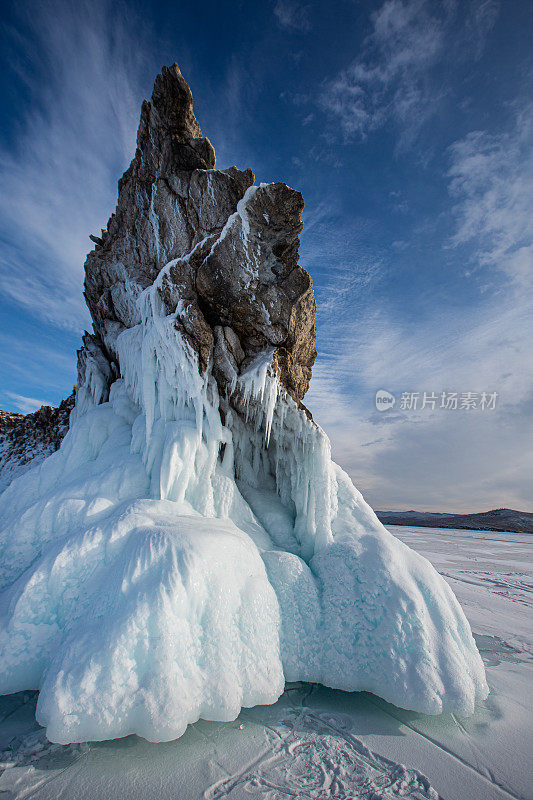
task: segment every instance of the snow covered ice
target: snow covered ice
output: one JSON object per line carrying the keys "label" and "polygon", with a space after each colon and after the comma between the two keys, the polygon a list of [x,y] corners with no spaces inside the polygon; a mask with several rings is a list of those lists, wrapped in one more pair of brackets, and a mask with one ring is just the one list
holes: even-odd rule
{"label": "snow covered ice", "polygon": [[196,719],[230,721],[245,707],[276,703],[287,681],[307,681],[349,691],[367,690],[403,708],[433,714],[449,711],[468,715],[488,692],[484,668],[467,621],[451,589],[428,561],[387,532],[342,469],[332,462],[328,438],[302,405],[315,355],[315,305],[310,276],[297,264],[303,198],[282,183],[254,186],[252,171],[214,170],[214,150],[194,119],[190,91],[175,64],[157,77],[152,101],[143,105],[136,157],[120,183],[118,209],[86,263],[86,295],[96,334],[85,337],[79,360],[80,381],[69,431],[58,451],[11,483],[0,496],[0,694],[39,689],[36,717],[53,743],[70,743],[117,738],[135,733],[151,741],[175,740]]}
{"label": "snow covered ice", "polygon": [[487,694],[484,670],[467,621],[449,586],[428,562],[386,531],[344,472],[331,461],[327,436],[298,409],[263,362],[235,385],[250,406],[249,421],[221,419],[216,385],[208,372],[201,376],[193,355],[161,302],[155,285],[138,299],[143,322],[119,334],[114,343],[123,373],[112,385],[109,401],[94,405],[100,379],[95,362],[88,373],[90,385],[81,387],[70,430],[58,452],[14,482],[1,494],[1,693],[40,688],[37,716],[52,741],[63,743],[114,738],[134,732],[152,741],[176,739],[195,719],[232,720],[243,707],[274,702],[282,693],[285,679],[310,681],[345,690],[369,690],[397,705],[431,714],[449,711],[472,714],[476,698]]}

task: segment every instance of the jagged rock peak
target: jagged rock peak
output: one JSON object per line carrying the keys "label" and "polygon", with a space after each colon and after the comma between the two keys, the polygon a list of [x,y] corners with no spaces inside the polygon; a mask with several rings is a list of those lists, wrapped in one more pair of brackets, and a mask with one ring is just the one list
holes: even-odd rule
{"label": "jagged rock peak", "polygon": [[202,131],[193,111],[193,99],[191,90],[181,74],[178,64],[174,63],[171,67],[164,67],[156,79],[151,100],[143,102],[140,125],[138,129],[136,158],[147,172],[146,178],[154,177],[148,173],[163,171],[170,166],[184,170],[210,169],[215,167],[215,151],[208,139],[202,136]]}
{"label": "jagged rock peak", "polygon": [[177,137],[182,141],[192,138],[201,138],[202,134],[200,126],[193,112],[193,97],[189,86],[184,79],[176,61],[171,67],[164,66],[161,73],[155,79],[151,103],[145,103],[145,107],[152,107],[158,115],[160,127],[169,135]]}
{"label": "jagged rock peak", "polygon": [[137,297],[158,278],[158,291],[169,312],[176,314],[176,326],[196,353],[201,371],[211,364],[221,393],[227,396],[236,378],[261,352],[272,351],[273,364],[284,387],[295,400],[301,401],[307,390],[316,353],[315,304],[311,278],[298,262],[299,236],[303,226],[301,216],[304,205],[302,194],[281,183],[255,185],[252,170],[215,170],[215,152],[194,116],[192,94],[176,63],[157,75],[151,100],[143,102],[135,158],[120,181],[117,208],[101,237],[92,237],[96,245],[86,260],[85,294],[95,328],[94,344],[112,360],[120,361],[113,343],[122,328],[131,328],[141,322]]}

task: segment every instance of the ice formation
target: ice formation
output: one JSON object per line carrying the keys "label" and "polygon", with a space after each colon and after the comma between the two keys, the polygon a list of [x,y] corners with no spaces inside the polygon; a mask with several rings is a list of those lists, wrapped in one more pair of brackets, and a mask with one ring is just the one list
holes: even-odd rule
{"label": "ice formation", "polygon": [[243,707],[274,702],[282,693],[285,680],[318,682],[337,689],[371,691],[399,706],[431,714],[473,712],[475,701],[488,695],[483,665],[464,615],[451,589],[428,562],[392,536],[381,524],[346,474],[331,461],[329,440],[302,404],[314,358],[314,301],[309,275],[296,263],[302,196],[282,184],[254,186],[251,172],[214,170],[214,153],[193,115],[190,92],[176,65],[157,78],[152,101],[143,105],[136,157],[121,182],[118,209],[86,263],[86,295],[95,325],[79,354],[80,382],[69,431],[58,451],[10,484],[0,496],[0,693],[39,688],[37,716],[52,741],[63,743],[107,739],[134,733],[153,741],[176,739],[195,719],[232,720]]}

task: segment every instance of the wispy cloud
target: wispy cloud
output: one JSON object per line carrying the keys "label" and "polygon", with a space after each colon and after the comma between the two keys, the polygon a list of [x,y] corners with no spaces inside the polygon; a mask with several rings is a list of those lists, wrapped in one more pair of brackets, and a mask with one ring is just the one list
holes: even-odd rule
{"label": "wispy cloud", "polygon": [[[443,176],[453,201],[439,209],[439,229],[432,232],[432,261],[451,273],[433,284],[438,295],[406,293],[407,310],[374,290],[385,264],[405,261],[403,236],[373,262],[379,267],[367,273],[368,283],[355,291],[357,303],[343,309],[343,285],[349,286],[349,269],[345,285],[337,273],[321,292],[326,299],[321,319],[319,356],[307,402],[331,437],[335,455],[375,506],[443,510],[477,510],[505,505],[531,509],[530,477],[533,472],[533,430],[530,422],[533,405],[533,310],[531,287],[533,269],[533,108],[511,95],[504,120],[514,108],[519,109],[505,131],[478,130],[463,137],[448,150],[449,172]],[[387,0],[372,17],[372,30],[357,58],[324,88],[320,102],[345,139],[367,137],[371,132],[391,122],[396,127],[401,147],[413,143],[449,88],[444,79],[453,60],[479,59],[499,10],[496,2],[434,3],[427,0]],[[403,411],[397,407],[401,392],[498,392],[497,410],[474,414],[463,411]],[[379,414],[374,405],[375,392],[382,387],[398,397],[395,410]],[[472,295],[468,309],[458,300]],[[358,258],[353,261],[352,274],[357,278]],[[458,91],[455,79],[448,90]],[[328,221],[332,237],[335,225]]]}
{"label": "wispy cloud", "polygon": [[116,201],[116,179],[133,155],[139,106],[148,73],[152,77],[153,69],[147,69],[141,40],[143,28],[132,15],[131,8],[105,0],[92,2],[58,0],[45,4],[33,2],[21,6],[14,28],[7,31],[6,64],[24,85],[29,100],[19,118],[13,120],[14,137],[0,151],[0,234],[4,242],[0,273],[0,292],[48,322],[80,331],[89,321],[82,295],[83,261],[91,246],[87,235],[104,227]]}
{"label": "wispy cloud", "polygon": [[452,36],[458,12],[457,2],[432,3],[427,0],[387,0],[372,17],[372,31],[363,44],[361,54],[332,80],[327,83],[319,99],[320,105],[336,122],[345,138],[364,137],[390,120],[394,121],[400,129],[403,145],[411,143],[416,137],[420,129],[434,112],[445,88],[434,80],[433,70],[455,50],[459,41],[466,45],[464,38],[468,35],[476,44],[464,49],[472,57],[479,57],[487,35],[495,20],[499,4],[493,0],[472,0],[463,6],[462,33]]}
{"label": "wispy cloud", "polygon": [[451,147],[450,191],[454,199],[457,229],[452,242],[454,246],[469,244],[475,245],[475,255],[471,260],[474,266],[497,268],[500,280],[503,273],[523,290],[533,285],[533,105],[527,105],[517,113],[513,129],[498,136],[477,130]]}
{"label": "wispy cloud", "polygon": [[274,14],[280,26],[287,30],[294,30],[302,32],[308,32],[311,27],[309,19],[309,6],[301,3],[296,0],[276,0],[274,7]]}
{"label": "wispy cloud", "polygon": [[40,330],[40,325],[36,324],[29,328],[18,326],[14,329],[7,327],[0,334],[0,408],[27,413],[27,405],[21,405],[17,398],[29,398],[39,402],[39,406],[44,403],[57,406],[63,398],[69,394],[76,380],[76,347],[80,345],[78,336],[64,329],[55,331],[50,328],[45,332]]}
{"label": "wispy cloud", "polygon": [[[346,217],[338,207],[338,203],[332,195],[326,197],[310,211],[306,209],[303,216],[304,226],[301,243],[301,263],[314,275],[320,278],[319,285],[315,290],[318,296],[318,310],[320,318],[327,318],[332,312],[339,326],[344,317],[353,313],[357,304],[365,300],[367,290],[371,285],[375,287],[385,274],[384,255],[368,245],[368,239],[373,229],[372,220],[360,217]],[[322,275],[327,272],[327,279]]]}
{"label": "wispy cloud", "polygon": [[17,394],[10,392],[5,392],[5,395],[11,399],[17,406],[20,412],[24,414],[29,414],[39,409],[44,405],[48,405],[45,401],[38,399]]}
{"label": "wispy cloud", "polygon": [[468,43],[472,58],[479,59],[484,51],[487,38],[497,19],[500,8],[500,4],[499,0],[471,0],[464,21],[464,26],[461,44]]}
{"label": "wispy cloud", "polygon": [[[506,505],[531,508],[529,477],[533,472],[533,432],[530,421],[533,398],[533,355],[530,344],[533,333],[531,304],[525,295],[520,303],[514,295],[510,298],[496,298],[468,315],[443,311],[407,324],[394,319],[383,304],[368,310],[340,329],[332,315],[322,328],[323,342],[306,402],[332,439],[334,454],[376,507],[413,507],[437,510],[471,510]],[[495,411],[402,411],[397,407],[402,392],[497,391],[499,401]],[[394,392],[398,401],[393,411],[378,413],[373,402],[378,388]]]}
{"label": "wispy cloud", "polygon": [[[533,429],[530,422],[533,405],[533,305],[531,289],[533,270],[533,110],[526,106],[505,133],[476,132],[455,143],[449,152],[453,164],[447,177],[455,203],[450,212],[450,223],[457,225],[451,242],[460,259],[462,247],[467,247],[471,270],[481,270],[491,287],[468,309],[435,304],[429,296],[420,306],[418,314],[399,317],[374,290],[381,270],[366,274],[366,285],[354,293],[359,301],[343,306],[345,284],[335,269],[321,293],[332,301],[322,305],[319,354],[307,402],[331,437],[335,455],[377,507],[414,507],[430,510],[477,510],[505,505],[531,509],[530,477],[533,472]],[[471,413],[464,411],[402,411],[397,407],[401,392],[498,392],[496,411]],[[335,214],[318,208],[310,226],[315,235],[324,225],[331,239],[344,243],[346,236],[336,229]],[[378,413],[373,402],[378,388],[394,392],[398,403],[393,411]],[[358,280],[358,250],[347,254],[352,260],[352,279]]]}
{"label": "wispy cloud", "polygon": [[[47,392],[55,395],[56,402],[61,399],[60,388],[67,379],[69,388],[75,382],[76,374],[76,367],[75,344],[71,347],[71,339],[75,340],[75,336],[67,335],[62,331],[58,337],[61,341],[66,340],[63,347],[57,346],[55,342],[40,335],[38,331],[30,333],[23,337],[12,331],[1,331],[0,336],[0,349],[2,353],[1,371],[15,380],[17,384],[26,386],[30,383],[34,392],[37,387],[47,386]],[[6,378],[2,376],[4,384]],[[23,390],[28,392],[28,387]]]}

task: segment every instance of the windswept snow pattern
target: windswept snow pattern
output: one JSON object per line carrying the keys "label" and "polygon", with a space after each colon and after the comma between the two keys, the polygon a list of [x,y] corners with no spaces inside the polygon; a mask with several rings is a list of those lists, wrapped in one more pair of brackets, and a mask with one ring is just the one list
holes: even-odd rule
{"label": "windswept snow pattern", "polygon": [[105,343],[121,368],[104,403],[97,360],[90,366],[61,449],[14,482],[0,496],[0,693],[40,689],[37,717],[52,742],[67,743],[107,739],[136,733],[154,742],[175,739],[193,720],[234,720],[242,707],[273,703],[283,691],[284,681],[305,680],[347,690],[370,690],[396,705],[430,714],[446,711],[471,714],[476,700],[488,694],[483,665],[464,614],[449,587],[429,563],[387,532],[345,473],[331,462],[329,439],[286,393],[264,355],[232,387],[246,414],[237,414],[220,394],[209,370],[200,375],[195,355],[176,328],[181,308],[169,314],[161,299],[157,281],[138,297],[139,325],[110,332]]}

